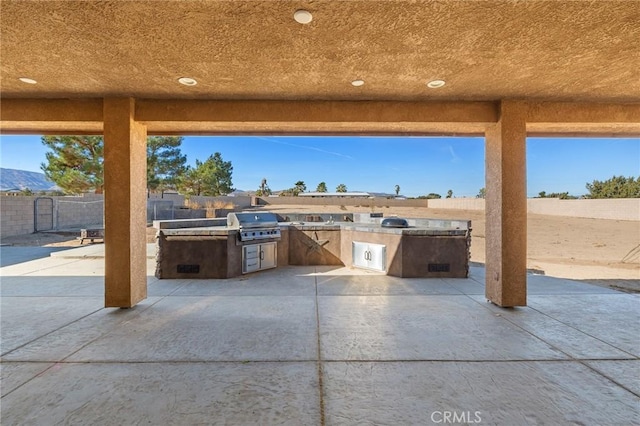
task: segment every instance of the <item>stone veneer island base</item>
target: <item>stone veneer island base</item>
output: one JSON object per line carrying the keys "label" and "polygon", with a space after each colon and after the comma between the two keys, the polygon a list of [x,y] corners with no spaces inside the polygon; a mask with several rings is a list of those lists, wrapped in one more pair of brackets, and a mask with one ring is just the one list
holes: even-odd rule
{"label": "stone veneer island base", "polygon": [[[277,244],[277,265],[330,265],[356,267],[377,271],[393,276],[409,278],[424,277],[443,278],[467,278],[469,269],[471,230],[471,222],[464,220],[410,219],[408,228],[384,228],[380,226],[381,217],[367,214],[338,214],[298,214],[279,217],[281,237]],[[178,278],[230,278],[242,275],[242,248],[248,244],[239,241],[238,230],[227,228],[225,219],[201,219],[193,220],[158,221],[153,224],[158,230],[158,251],[156,277],[163,279]],[[334,218],[343,219],[335,223]]]}

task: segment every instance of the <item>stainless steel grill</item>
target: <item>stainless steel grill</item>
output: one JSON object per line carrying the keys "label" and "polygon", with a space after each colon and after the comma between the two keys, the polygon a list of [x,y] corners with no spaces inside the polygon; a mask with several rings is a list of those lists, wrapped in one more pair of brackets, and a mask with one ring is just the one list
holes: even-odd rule
{"label": "stainless steel grill", "polygon": [[227,215],[227,226],[230,228],[237,228],[239,231],[239,237],[241,242],[258,241],[275,241],[280,239],[281,233],[276,214],[269,212],[232,212]]}

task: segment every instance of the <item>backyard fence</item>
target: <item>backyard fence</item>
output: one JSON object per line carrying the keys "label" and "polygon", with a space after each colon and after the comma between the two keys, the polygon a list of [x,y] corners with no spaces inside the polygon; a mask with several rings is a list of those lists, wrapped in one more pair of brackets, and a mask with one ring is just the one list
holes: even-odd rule
{"label": "backyard fence", "polygon": [[[104,227],[104,201],[102,195],[91,195],[76,197],[0,196],[0,236],[21,235],[41,231],[56,231],[75,230],[83,228]],[[640,221],[640,199],[588,199],[580,200],[528,199],[528,213],[535,214],[603,219]],[[147,203],[147,221],[181,219],[202,217],[213,213],[214,217],[223,217],[230,211],[251,207],[251,197],[192,197],[187,203],[182,195],[173,194],[162,198],[151,197]],[[451,209],[484,210],[484,200],[459,198],[430,200],[359,199],[329,198],[267,197],[256,199],[256,204],[281,204],[385,206],[425,207],[443,209]],[[181,207],[188,203],[190,208]]]}
{"label": "backyard fence", "polygon": [[[84,228],[104,228],[104,197],[99,194],[87,194],[83,196],[4,196],[0,197],[0,237],[29,234],[34,232],[55,231],[77,231]],[[205,207],[215,205],[214,214],[222,214],[232,210],[246,208],[251,205],[251,197],[190,197],[191,208],[184,208],[185,198],[177,194],[165,194],[164,198],[151,197],[147,201],[147,223],[151,223],[155,220],[165,220],[202,217],[209,213]]]}

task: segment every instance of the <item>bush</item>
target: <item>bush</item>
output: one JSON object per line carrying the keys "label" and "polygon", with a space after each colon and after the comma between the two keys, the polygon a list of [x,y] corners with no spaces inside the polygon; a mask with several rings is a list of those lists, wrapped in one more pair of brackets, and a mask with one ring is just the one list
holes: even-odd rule
{"label": "bush", "polygon": [[596,199],[601,198],[640,198],[640,177],[636,178],[632,177],[626,178],[622,176],[613,176],[612,178],[605,181],[601,181],[595,180],[591,183],[587,183],[586,186],[589,192],[588,197]]}

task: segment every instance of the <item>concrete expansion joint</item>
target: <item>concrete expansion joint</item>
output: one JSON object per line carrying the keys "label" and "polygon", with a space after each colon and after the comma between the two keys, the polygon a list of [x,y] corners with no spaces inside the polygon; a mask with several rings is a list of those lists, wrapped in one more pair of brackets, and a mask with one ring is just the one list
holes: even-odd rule
{"label": "concrete expansion joint", "polygon": [[566,322],[553,317],[537,309],[532,307],[527,307],[530,309],[554,321],[556,321],[564,325],[577,331],[578,332],[597,340],[603,343],[629,355],[632,359],[637,357],[625,350],[603,340],[591,334],[579,329],[572,325]]}
{"label": "concrete expansion joint", "polygon": [[315,310],[317,346],[317,364],[318,384],[318,388],[320,412],[320,422],[321,426],[326,425],[325,406],[324,395],[325,391],[324,387],[323,378],[324,374],[322,356],[320,325],[320,318],[318,298],[318,277],[317,275],[318,271],[317,267],[314,267],[314,284],[315,296],[314,300]]}
{"label": "concrete expansion joint", "polygon": [[380,363],[388,364],[399,363],[447,363],[451,364],[486,363],[496,364],[503,363],[523,363],[523,364],[535,362],[536,363],[580,363],[592,361],[637,361],[639,358],[610,358],[560,359],[538,358],[530,358],[524,359],[520,358],[506,359],[480,359],[476,358],[472,359],[446,359],[442,358],[436,359],[377,359],[373,360],[369,359],[335,359],[321,361],[326,364],[339,363],[348,363],[373,364]]}
{"label": "concrete expansion joint", "polygon": [[[533,361],[540,362],[565,362],[578,363],[591,370],[636,396],[640,397],[640,395],[618,381],[608,375],[604,374],[588,364],[588,361],[617,360],[621,358],[606,358],[588,359],[575,357],[568,352],[562,349],[555,344],[535,334],[526,328],[506,317],[498,313],[494,315],[501,317],[514,326],[520,329],[534,338],[543,342],[564,355],[569,358],[564,360],[520,360],[523,362],[529,362]],[[624,360],[632,361],[640,359],[625,350],[602,340],[597,337],[576,328],[571,325],[550,316],[534,308],[527,307],[523,309],[530,309],[554,321],[556,321],[581,333],[599,341],[624,353],[629,355],[630,358],[624,358]],[[493,311],[485,305],[482,305],[486,308]],[[498,359],[491,362],[500,362]]]}

